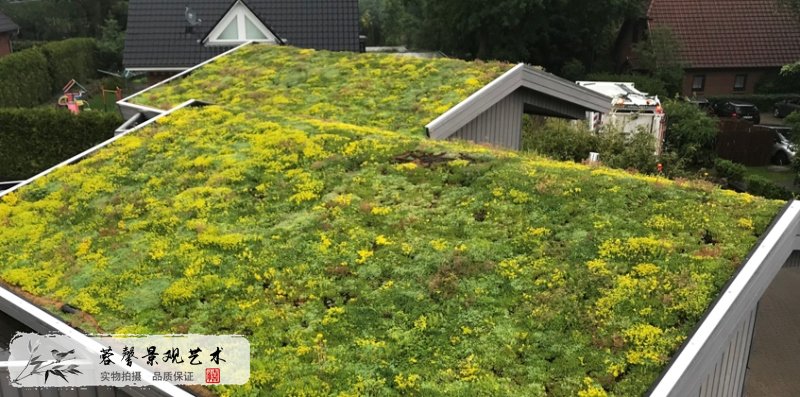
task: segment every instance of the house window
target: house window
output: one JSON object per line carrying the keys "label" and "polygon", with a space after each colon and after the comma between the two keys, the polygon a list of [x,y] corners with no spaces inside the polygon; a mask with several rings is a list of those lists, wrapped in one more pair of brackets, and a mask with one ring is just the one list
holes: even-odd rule
{"label": "house window", "polygon": [[222,18],[218,24],[213,28],[204,41],[206,45],[210,46],[221,45],[227,46],[240,44],[249,41],[253,41],[277,43],[278,39],[260,20],[246,5],[239,0],[230,9]]}
{"label": "house window", "polygon": [[734,87],[733,86],[734,91],[744,91],[746,87],[747,75],[745,74],[739,74],[735,76]]}
{"label": "house window", "polygon": [[705,80],[705,75],[696,75],[693,77],[692,86],[692,91],[702,91],[704,90]]}

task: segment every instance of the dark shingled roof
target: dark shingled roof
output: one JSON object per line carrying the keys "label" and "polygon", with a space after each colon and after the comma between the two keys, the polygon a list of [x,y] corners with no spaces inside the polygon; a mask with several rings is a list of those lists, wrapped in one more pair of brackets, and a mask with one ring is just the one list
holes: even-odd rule
{"label": "dark shingled roof", "polygon": [[800,17],[774,0],[653,0],[648,11],[650,28],[666,27],[671,30],[681,45],[681,55],[689,68],[700,68],[776,67],[797,61],[800,57]]}
{"label": "dark shingled roof", "polygon": [[16,32],[20,27],[15,23],[7,16],[0,11],[0,33],[12,31]]}
{"label": "dark shingled roof", "polygon": [[[125,68],[188,68],[223,52],[233,47],[205,47],[197,41],[203,40],[236,1],[233,0],[130,0],[124,55]],[[259,17],[270,30],[293,46],[338,51],[359,51],[359,23],[358,0],[242,0],[246,5]],[[192,33],[186,33],[187,22],[185,18],[185,10],[188,5],[203,22],[194,28]]]}

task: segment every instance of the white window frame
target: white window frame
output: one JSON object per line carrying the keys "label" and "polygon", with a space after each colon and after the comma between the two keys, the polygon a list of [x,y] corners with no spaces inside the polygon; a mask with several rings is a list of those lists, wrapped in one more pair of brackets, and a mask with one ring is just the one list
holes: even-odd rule
{"label": "white window frame", "polygon": [[[211,31],[208,35],[205,41],[205,46],[228,46],[241,44],[250,41],[273,43],[278,43],[278,39],[261,21],[241,0],[237,0],[227,13]],[[249,18],[255,26],[267,39],[247,39],[245,18]],[[219,37],[229,25],[235,21],[237,25],[237,35],[238,39],[233,40],[227,39],[220,39]]]}

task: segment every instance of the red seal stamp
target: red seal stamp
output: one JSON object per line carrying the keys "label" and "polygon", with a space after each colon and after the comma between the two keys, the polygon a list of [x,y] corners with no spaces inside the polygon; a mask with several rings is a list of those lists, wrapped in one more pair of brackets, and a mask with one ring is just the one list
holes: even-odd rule
{"label": "red seal stamp", "polygon": [[216,384],[220,383],[221,374],[220,372],[220,368],[206,368],[205,373],[205,383],[210,384]]}

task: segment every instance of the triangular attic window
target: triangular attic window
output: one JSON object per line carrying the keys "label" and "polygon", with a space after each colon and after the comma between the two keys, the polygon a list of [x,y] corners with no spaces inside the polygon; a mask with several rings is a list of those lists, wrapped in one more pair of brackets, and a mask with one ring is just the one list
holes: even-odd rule
{"label": "triangular attic window", "polygon": [[211,31],[205,40],[205,44],[209,46],[227,46],[239,44],[249,41],[254,41],[276,43],[278,42],[277,38],[241,0],[237,0],[227,13]]}

